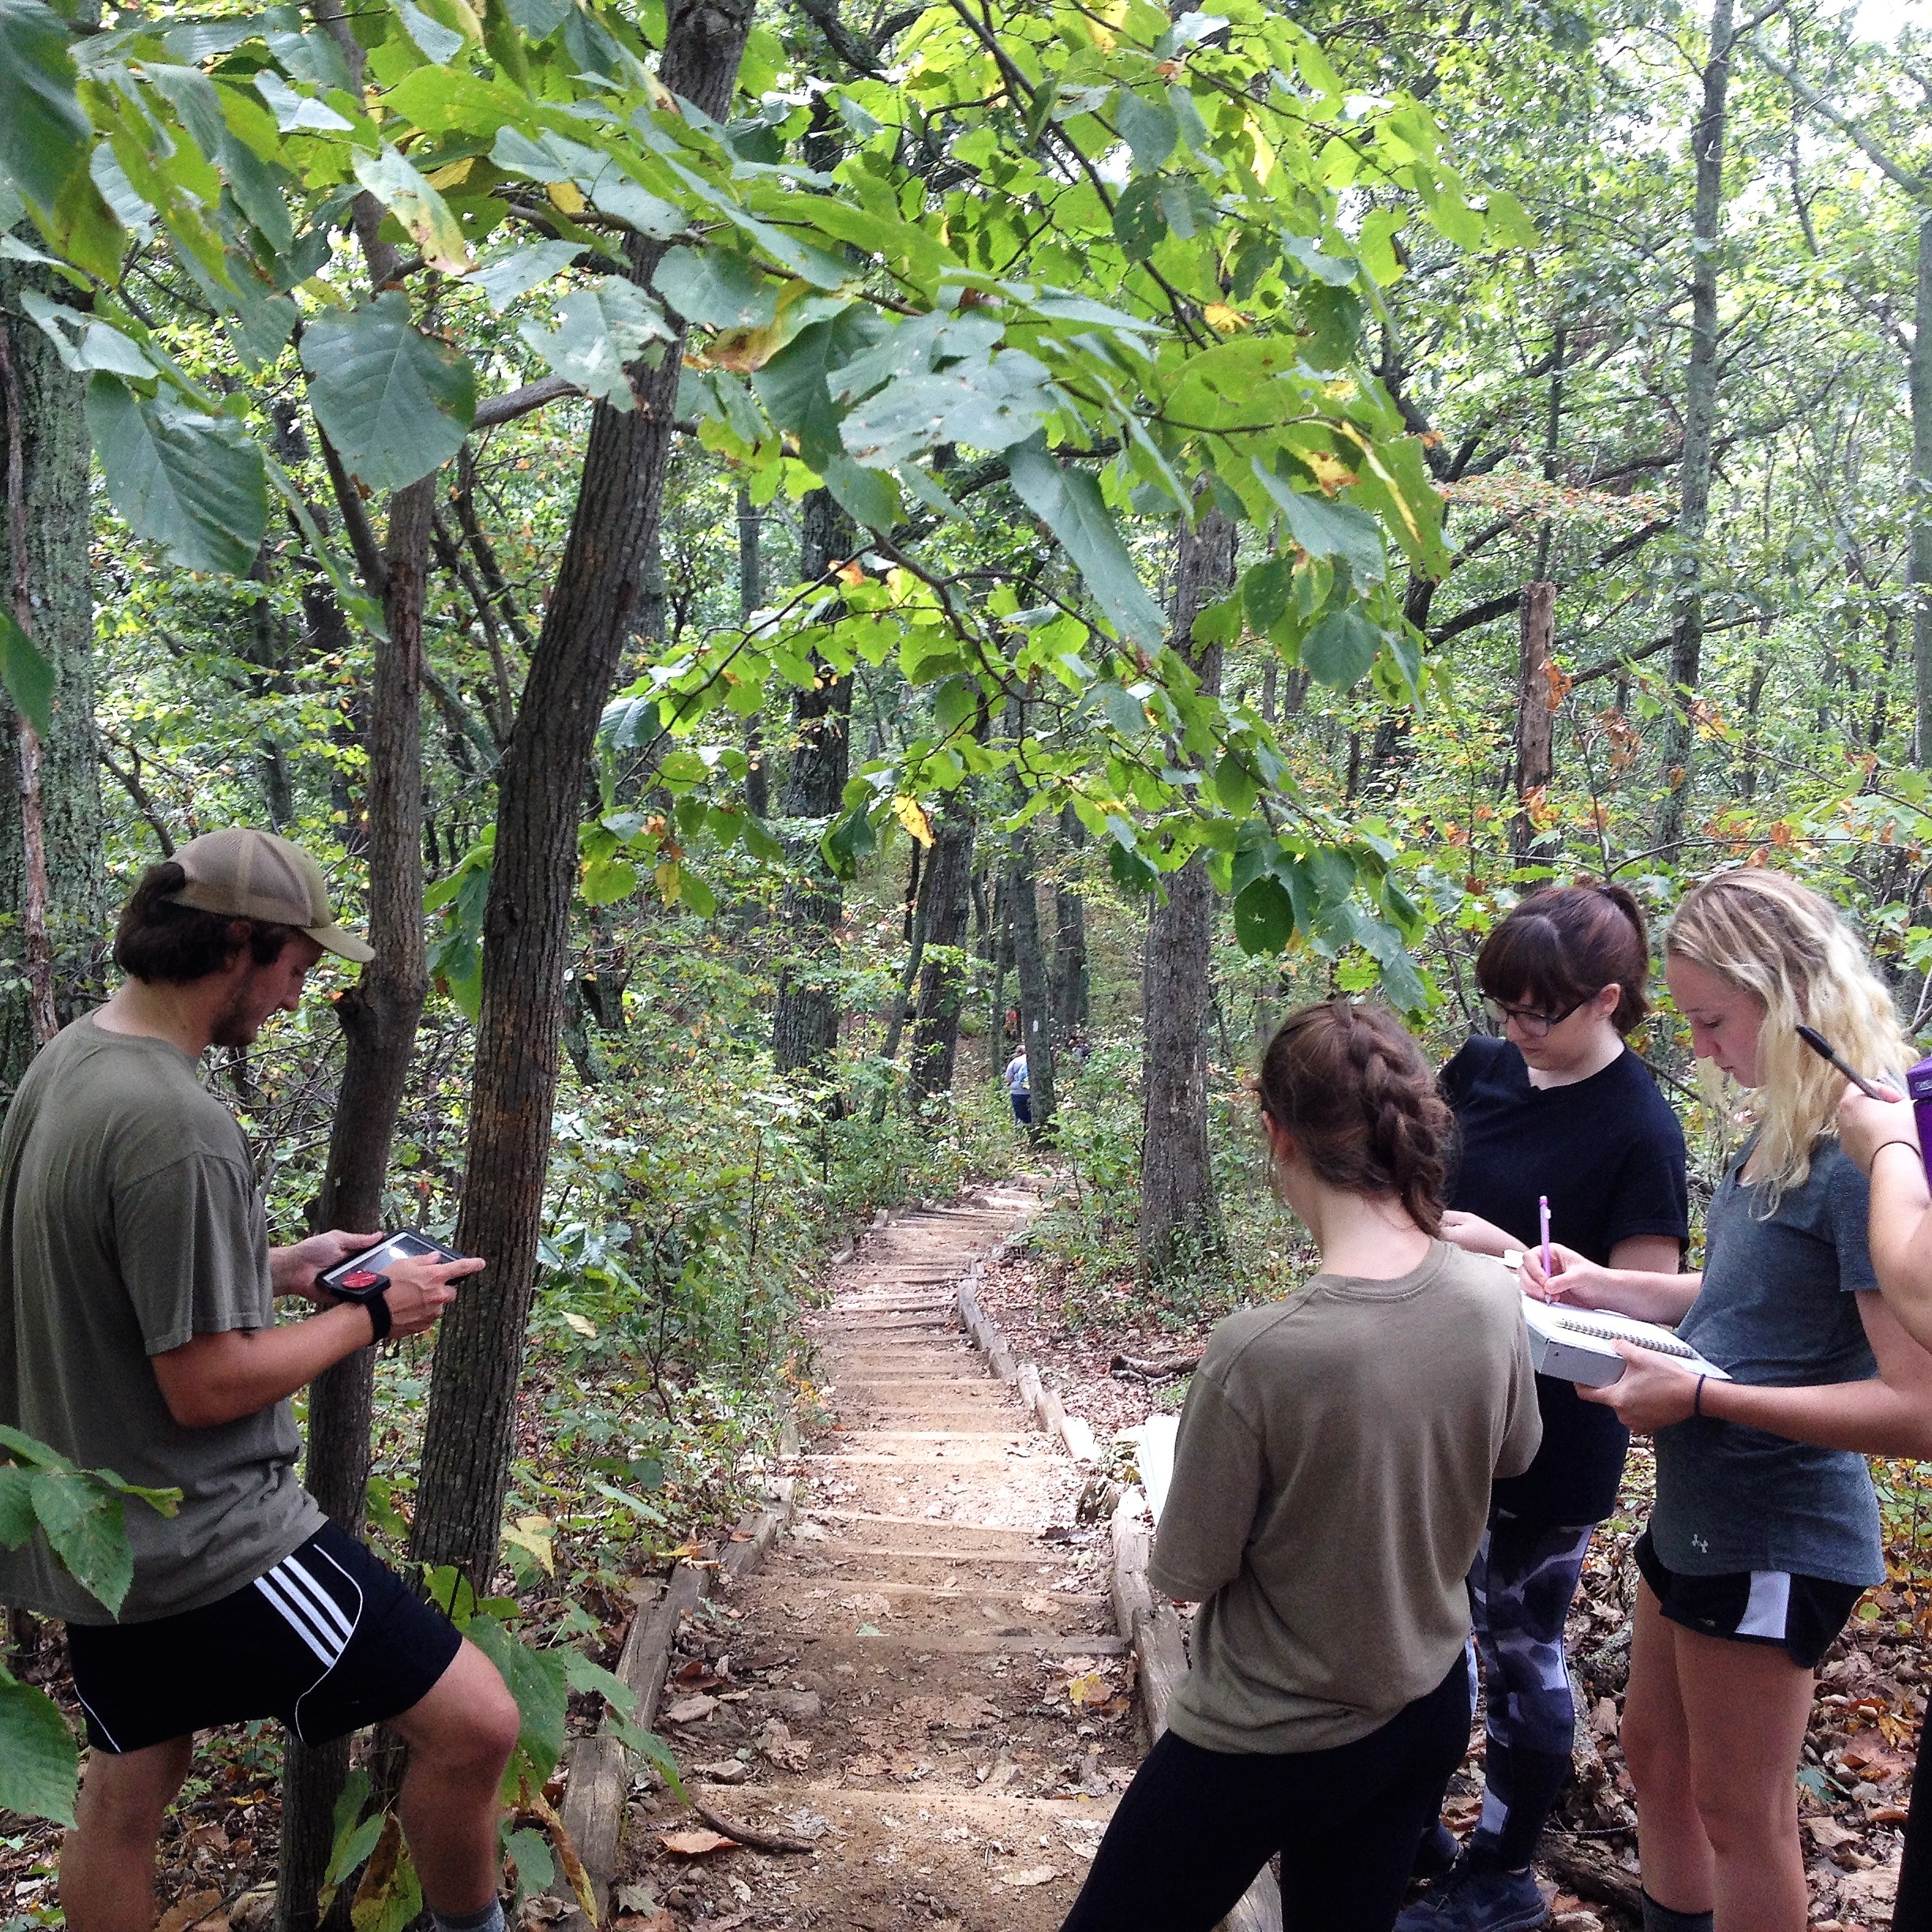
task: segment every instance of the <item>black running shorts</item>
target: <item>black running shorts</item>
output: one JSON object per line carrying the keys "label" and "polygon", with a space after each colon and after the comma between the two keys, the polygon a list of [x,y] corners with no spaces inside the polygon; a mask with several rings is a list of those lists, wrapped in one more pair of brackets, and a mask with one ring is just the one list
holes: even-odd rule
{"label": "black running shorts", "polygon": [[135,1750],[200,1730],[273,1716],[305,1743],[321,1743],[406,1711],[432,1687],[454,1659],[462,1641],[455,1627],[359,1543],[330,1523],[256,1581],[208,1605],[167,1617],[128,1625],[69,1625],[71,1671],[92,1747],[113,1754]]}
{"label": "black running shorts", "polygon": [[1738,1641],[1780,1645],[1800,1668],[1815,1669],[1865,1593],[1864,1587],[1780,1571],[1690,1576],[1669,1569],[1658,1556],[1647,1529],[1634,1552],[1641,1574],[1657,1598],[1664,1618],[1698,1634]]}

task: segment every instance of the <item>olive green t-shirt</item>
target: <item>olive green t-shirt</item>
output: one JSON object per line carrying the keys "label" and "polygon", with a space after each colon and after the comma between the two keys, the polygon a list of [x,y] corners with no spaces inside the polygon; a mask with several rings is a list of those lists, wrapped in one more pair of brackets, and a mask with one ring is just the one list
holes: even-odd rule
{"label": "olive green t-shirt", "polygon": [[[25,1075],[0,1133],[0,1420],[51,1446],[84,1468],[106,1468],[138,1485],[180,1488],[184,1499],[172,1519],[132,1499],[125,1507],[134,1574],[119,1620],[143,1622],[204,1605],[244,1586],[299,1546],[324,1521],[295,1474],[300,1441],[287,1402],[213,1428],[184,1428],[169,1413],[149,1359],[204,1333],[267,1328],[275,1322],[264,1201],[239,1124],[200,1084],[193,1061],[168,1042],[107,1032],[87,1017],[73,1023],[40,1053]],[[87,1624],[112,1621],[104,1607],[61,1568],[39,1533],[18,1549],[0,1548],[0,1601]]]}
{"label": "olive green t-shirt", "polygon": [[1149,1574],[1160,1589],[1202,1604],[1193,1629],[1191,1670],[1174,1697],[1169,1721],[1185,1741],[1217,1752],[1286,1753],[1324,1750],[1364,1737],[1443,1682],[1471,1627],[1466,1579],[1487,1521],[1492,1479],[1526,1469],[1541,1440],[1541,1421],[1518,1287],[1500,1265],[1437,1241],[1417,1270],[1388,1282],[1319,1275],[1286,1300],[1232,1316],[1215,1329],[1189,1393]]}

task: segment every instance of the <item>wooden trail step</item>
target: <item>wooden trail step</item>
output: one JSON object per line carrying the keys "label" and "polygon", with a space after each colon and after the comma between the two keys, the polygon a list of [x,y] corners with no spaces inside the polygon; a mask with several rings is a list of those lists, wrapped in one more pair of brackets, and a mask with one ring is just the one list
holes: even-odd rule
{"label": "wooden trail step", "polygon": [[833,1556],[846,1556],[908,1562],[1039,1567],[1052,1567],[1061,1560],[1054,1547],[1043,1548],[1038,1552],[1018,1552],[979,1549],[945,1549],[924,1550],[900,1545],[868,1545],[829,1538],[822,1542],[811,1539],[815,1551]]}
{"label": "wooden trail step", "polygon": [[933,1655],[989,1656],[1110,1657],[1127,1654],[1132,1646],[1117,1635],[1098,1634],[1065,1636],[1055,1633],[1016,1630],[965,1634],[938,1632],[797,1632],[792,1639],[807,1646],[820,1644],[855,1644],[863,1647]]}
{"label": "wooden trail step", "polygon": [[[965,1530],[1009,1536],[1017,1535],[1039,1541],[1039,1530],[1037,1525],[1000,1523],[978,1524],[900,1515],[860,1511],[821,1504],[814,1510],[814,1515],[849,1522],[872,1522],[923,1528],[930,1530],[952,1533]],[[1060,1551],[1071,1547],[1066,1543],[1057,1541],[1051,1544],[1041,1543],[1041,1547]]]}

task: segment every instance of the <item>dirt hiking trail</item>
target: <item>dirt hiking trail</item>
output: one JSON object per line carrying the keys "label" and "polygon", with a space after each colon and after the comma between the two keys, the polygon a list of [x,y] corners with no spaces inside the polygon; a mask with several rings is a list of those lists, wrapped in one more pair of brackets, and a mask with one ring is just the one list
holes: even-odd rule
{"label": "dirt hiking trail", "polygon": [[1016,1186],[1002,1186],[957,1205],[906,1212],[869,1233],[835,1275],[833,1303],[807,1324],[830,1425],[805,1443],[792,1525],[758,1571],[687,1623],[658,1721],[683,1765],[690,1794],[720,1822],[803,1843],[796,1852],[721,1848],[686,1857],[663,1843],[707,1825],[665,1794],[627,1831],[619,1908],[654,1932],[676,1926],[855,1928],[856,1932],[1054,1932],[1070,1904],[1140,1748],[1124,1653],[1109,1612],[1106,1526],[1075,1524],[1084,1471],[1043,1433],[972,1348],[954,1315],[955,1288],[970,1264],[1021,1225],[1039,1201]]}

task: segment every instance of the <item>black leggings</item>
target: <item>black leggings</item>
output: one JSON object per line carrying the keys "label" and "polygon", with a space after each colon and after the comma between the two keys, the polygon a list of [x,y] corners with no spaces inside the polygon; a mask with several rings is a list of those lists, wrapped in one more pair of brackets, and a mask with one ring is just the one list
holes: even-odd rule
{"label": "black leggings", "polygon": [[1283,1932],[1388,1932],[1397,1915],[1422,1834],[1435,1822],[1437,1797],[1468,1747],[1471,1705],[1469,1670],[1460,1656],[1440,1686],[1364,1739],[1327,1750],[1288,1755],[1210,1752],[1165,1732],[1121,1798],[1062,1932],[1209,1932],[1234,1906],[1273,1853],[1282,1855]]}

